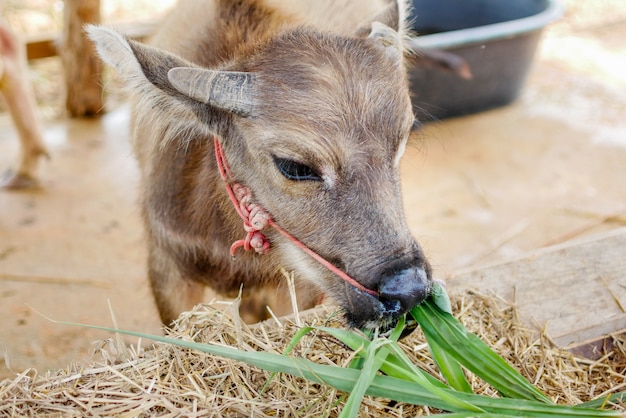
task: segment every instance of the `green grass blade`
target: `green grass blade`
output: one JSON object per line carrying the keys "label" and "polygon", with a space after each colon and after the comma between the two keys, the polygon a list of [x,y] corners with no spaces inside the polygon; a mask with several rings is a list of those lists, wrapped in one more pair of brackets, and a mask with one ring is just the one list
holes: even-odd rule
{"label": "green grass blade", "polygon": [[396,323],[396,325],[388,338],[388,340],[393,341],[395,344],[399,340],[406,324],[406,316],[404,315],[399,318],[397,325]]}
{"label": "green grass blade", "polygon": [[582,404],[578,405],[578,407],[581,407],[595,409],[602,409],[607,405],[613,403],[622,403],[626,402],[626,392],[620,392],[595,399],[591,401],[586,402]]}
{"label": "green grass blade", "polygon": [[[318,364],[305,359],[290,357],[278,354],[262,352],[247,352],[230,347],[206,343],[199,343],[162,336],[127,330],[123,330],[100,326],[54,321],[59,324],[88,328],[137,337],[174,345],[203,352],[246,363],[267,371],[285,373],[304,378],[316,383],[325,384],[347,393],[351,393],[360,375],[360,371],[335,366]],[[443,410],[452,410],[448,404],[416,384],[398,379],[391,381],[380,382],[381,376],[374,376],[372,384],[365,391],[369,395],[374,394],[392,400],[400,400],[395,398],[409,399],[409,403],[424,405]]]}
{"label": "green grass blade", "polygon": [[[482,409],[466,401],[461,401],[452,393],[442,390],[445,385],[415,366],[406,356],[394,341],[388,341],[388,346],[380,350],[391,351],[392,356],[386,357],[379,366],[380,370],[390,375],[404,378],[418,384],[427,391],[445,401],[448,405],[447,410],[482,412]],[[324,327],[319,327],[321,331],[328,333],[341,341],[355,351],[362,346],[366,349],[359,352],[363,353],[369,353],[372,343],[366,338],[348,330]],[[431,380],[435,380],[436,384]]]}
{"label": "green grass blade", "polygon": [[[405,366],[406,362],[402,361],[395,356],[391,354],[381,366],[380,370],[384,373],[390,376],[406,380],[412,380],[411,374],[419,374],[429,381],[429,383],[435,386],[444,388],[449,387],[445,384],[426,372],[418,368],[414,371],[409,371]],[[365,337],[354,332],[343,329],[324,327],[319,327],[318,329],[333,336],[353,350],[358,352],[362,348],[366,348],[371,341]],[[412,366],[415,366],[409,361],[407,362]]]}
{"label": "green grass blade", "polygon": [[[430,382],[434,386],[442,388],[450,388],[450,386],[434,377],[420,368],[408,369],[405,361],[400,359],[394,355],[390,355],[385,363],[381,367],[381,371],[387,375],[393,377],[406,380],[414,380],[414,375],[419,375]],[[410,366],[415,366],[414,364],[409,361]]]}
{"label": "green grass blade", "polygon": [[[55,323],[83,327],[138,337],[200,351],[246,363],[270,372],[280,372],[307,379],[314,382],[331,386],[341,391],[349,393],[353,390],[360,376],[360,371],[328,365],[321,365],[305,359],[264,352],[247,352],[230,347],[213,344],[199,343],[139,332],[115,329],[107,327],[61,322]],[[493,414],[538,417],[582,417],[591,418],[623,416],[618,411],[594,410],[518,399],[494,398],[455,391],[451,389],[440,389],[461,400]],[[458,412],[469,412],[457,409],[416,383],[387,376],[375,375],[365,394],[411,404],[425,405],[445,411]]]}
{"label": "green grass blade", "polygon": [[[449,388],[446,384],[421,369],[410,370],[406,367],[407,361],[404,361],[391,354],[387,358],[379,370],[389,376],[405,380],[414,380],[413,374],[419,374],[431,384],[438,387],[445,388]],[[362,353],[361,348],[367,346],[370,342],[370,340],[351,331],[334,328],[320,327],[319,330],[327,333],[333,336],[356,352]],[[364,358],[359,356],[354,359],[361,360],[361,366]],[[408,364],[413,367],[414,366],[409,359]],[[359,369],[362,367],[352,367]]]}
{"label": "green grass blade", "polygon": [[450,418],[519,418],[519,415],[515,415],[487,413],[443,413],[439,414],[429,415],[433,417]]}
{"label": "green grass blade", "polygon": [[301,328],[294,334],[282,353],[286,355],[290,354],[297,345],[302,339],[305,335],[317,329],[316,328],[308,326]]}
{"label": "green grass blade", "polygon": [[454,406],[456,411],[470,411],[475,413],[480,412],[484,412],[484,410],[470,402],[462,400],[455,396],[455,392],[430,383],[423,375],[418,367],[414,365],[398,345],[394,343],[388,347],[391,352],[402,364],[402,369],[413,372],[409,376],[410,380],[420,385],[425,389],[449,403],[452,406]]}
{"label": "green grass blade", "polygon": [[[503,415],[538,417],[584,417],[588,418],[603,417],[623,417],[621,413],[617,411],[585,409],[578,407],[559,405],[519,399],[503,398],[494,398],[451,390],[447,390],[459,399],[473,404],[489,413]],[[373,396],[384,397],[407,403],[425,405],[444,410],[450,410],[434,404],[441,405],[441,401],[434,396],[430,397],[432,403],[421,403],[428,395],[418,384],[386,376],[377,376],[366,394]],[[472,411],[451,411],[459,413],[468,413]],[[393,398],[386,397],[389,393],[393,393]]]}
{"label": "green grass blade", "polygon": [[547,403],[551,401],[540,392],[499,356],[473,334],[467,333],[464,328],[460,329],[453,323],[446,322],[445,319],[452,321],[453,317],[446,314],[440,315],[436,318],[432,316],[441,313],[431,309],[427,316],[434,321],[427,324],[423,316],[421,320],[424,324],[424,331],[430,341],[439,346],[472,372],[490,384],[503,395],[509,397],[542,401]]}
{"label": "green grass blade", "polygon": [[473,393],[473,389],[469,383],[460,364],[441,347],[432,341],[430,341],[429,346],[430,351],[437,366],[443,376],[449,385],[456,390],[468,393]]}
{"label": "green grass blade", "polygon": [[451,315],[441,311],[428,300],[409,311],[422,327],[429,344],[433,343],[445,351],[467,369],[491,385],[505,397],[533,400],[551,404],[551,400],[531,384],[524,377],[492,350],[481,340],[475,335],[467,331],[460,322]]}
{"label": "green grass blade", "polygon": [[[624,417],[619,411],[586,409],[575,406],[566,406],[519,399],[503,398],[495,398],[449,390],[459,399],[473,404],[489,413],[499,416],[521,416],[546,418],[551,417],[584,417],[588,418],[613,417]],[[450,410],[434,404],[441,405],[441,401],[431,398],[431,403],[422,403],[425,398],[429,397],[425,391],[421,390],[418,384],[386,376],[376,376],[367,394],[372,396],[385,397],[406,403],[425,405],[444,410]],[[474,415],[470,411],[451,411],[457,413]],[[393,394],[393,398],[386,397],[391,391]]]}
{"label": "green grass blade", "polygon": [[[459,363],[440,346],[431,340],[429,345],[429,349],[436,364],[442,375],[450,386],[459,391],[473,394],[473,390],[467,379],[463,370]],[[452,315],[451,303],[445,287],[444,283],[440,281],[434,280],[431,292],[431,298],[433,302],[439,310]]]}
{"label": "green grass blade", "polygon": [[[564,406],[551,404],[535,400],[489,398],[471,393],[459,392],[445,388],[444,384],[415,366],[395,344],[389,344],[390,354],[379,369],[389,376],[377,376],[367,391],[370,395],[379,396],[408,403],[423,404],[425,397],[436,403],[425,404],[439,409],[461,413],[470,412],[476,415],[482,410],[498,415],[502,415],[547,417],[564,416],[594,417],[607,416],[622,416],[616,411],[596,411],[592,409],[583,410],[579,407]],[[365,337],[354,332],[343,329],[319,327],[320,331],[328,333],[353,349],[362,352],[366,350],[370,341]],[[380,393],[377,384],[380,379],[395,379],[394,384],[385,382],[385,388]],[[430,386],[426,389],[419,376],[427,379],[430,384],[441,390],[437,390]],[[399,379],[405,380],[406,386],[402,386]],[[406,388],[410,388],[413,392],[405,393]],[[389,393],[385,393],[385,389],[389,389]]]}
{"label": "green grass blade", "polygon": [[[285,348],[283,352],[284,356],[290,354],[296,346],[301,340],[305,335],[315,330],[315,328],[311,327],[303,327],[294,334],[289,342]],[[265,393],[265,392],[269,387],[277,372],[272,372],[269,377],[260,391],[261,394]]]}
{"label": "green grass blade", "polygon": [[377,339],[370,343],[364,356],[365,360],[358,379],[340,415],[340,418],[350,418],[357,417],[359,412],[360,406],[367,390],[373,381],[381,365],[389,353],[381,347],[389,341]]}

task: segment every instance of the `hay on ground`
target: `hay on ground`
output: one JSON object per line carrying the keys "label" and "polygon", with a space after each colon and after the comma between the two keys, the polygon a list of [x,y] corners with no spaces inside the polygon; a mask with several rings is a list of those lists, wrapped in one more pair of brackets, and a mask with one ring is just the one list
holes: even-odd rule
{"label": "hay on ground", "polygon": [[[19,374],[15,379],[0,382],[0,416],[246,416],[298,416],[302,417],[337,416],[348,394],[284,374],[277,374],[266,387],[271,374],[241,363],[163,343],[146,346],[145,340],[128,347],[113,338],[100,343],[90,365],[75,364],[43,375],[32,369]],[[598,362],[575,358],[572,354],[554,347],[547,338],[525,328],[517,321],[514,308],[493,297],[471,293],[453,300],[454,310],[467,328],[478,335],[519,370],[531,381],[558,403],[576,404],[618,391],[626,389],[624,335],[613,335],[613,347]],[[170,333],[173,337],[202,342],[218,343],[242,349],[280,353],[299,327],[291,319],[271,320],[249,328],[220,303],[198,306],[194,311],[184,314]],[[293,353],[323,364],[347,365],[355,354],[329,336],[319,333],[306,336]],[[362,415],[393,417],[428,415],[437,412],[424,407],[391,402],[366,396],[361,408]],[[437,374],[422,334],[418,331],[401,341],[401,345],[419,367]],[[300,315],[306,325],[343,326],[331,308],[321,307]],[[492,388],[477,379],[471,379],[476,393],[495,396]],[[624,410],[624,405],[613,408]]]}

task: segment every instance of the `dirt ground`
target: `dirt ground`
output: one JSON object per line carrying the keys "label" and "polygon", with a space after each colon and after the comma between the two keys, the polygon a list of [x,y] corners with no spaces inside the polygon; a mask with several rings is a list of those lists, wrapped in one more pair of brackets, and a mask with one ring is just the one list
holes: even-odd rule
{"label": "dirt ground", "polygon": [[[621,0],[568,0],[566,16],[545,32],[533,68],[520,98],[510,106],[470,116],[429,124],[417,134],[401,166],[409,226],[432,260],[437,277],[445,278],[460,270],[516,257],[542,247],[626,226],[626,4]],[[113,312],[120,327],[159,333],[159,325],[146,280],[143,234],[136,203],[138,171],[128,145],[128,107],[112,105],[102,118],[71,120],[44,111],[45,138],[53,157],[41,167],[42,189],[32,192],[0,192],[0,318],[0,351],[5,361],[0,366],[0,377],[11,377],[30,366],[42,372],[85,358],[93,341],[110,335],[54,324],[44,317],[93,324],[111,325]],[[19,150],[16,135],[6,114],[0,114],[0,171],[14,164]]]}

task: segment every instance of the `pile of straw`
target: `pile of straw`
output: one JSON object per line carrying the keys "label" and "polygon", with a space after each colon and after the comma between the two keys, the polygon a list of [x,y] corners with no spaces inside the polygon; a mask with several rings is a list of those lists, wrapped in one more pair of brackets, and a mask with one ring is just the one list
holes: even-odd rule
{"label": "pile of straw", "polygon": [[[33,416],[59,415],[68,416],[96,415],[109,416],[337,416],[347,395],[334,389],[284,374],[274,375],[247,365],[164,343],[157,343],[146,348],[146,341],[135,341],[135,345],[127,346],[120,339],[113,338],[100,343],[90,365],[75,365],[40,376],[35,370],[27,370],[13,379],[0,382],[0,415]],[[549,339],[523,327],[517,321],[514,308],[492,297],[471,293],[453,300],[454,311],[467,328],[478,335],[541,390],[559,403],[576,404],[621,390],[626,386],[624,336],[613,336],[613,347],[598,362],[581,359],[550,344]],[[182,316],[170,333],[172,337],[200,342],[213,342],[246,350],[282,353],[301,321],[306,325],[343,326],[331,308],[321,307],[293,318],[269,321],[252,327],[243,324],[233,309],[225,309],[222,303],[201,306]],[[309,334],[302,340],[292,355],[302,356],[322,364],[347,365],[355,354],[325,334]],[[437,412],[423,407],[396,403],[388,400],[366,397],[361,407],[362,415],[393,417],[428,415]],[[437,374],[426,344],[419,330],[401,341],[401,345],[419,367]],[[476,393],[495,395],[490,387],[475,379],[471,381]],[[626,405],[612,407],[626,409]]]}

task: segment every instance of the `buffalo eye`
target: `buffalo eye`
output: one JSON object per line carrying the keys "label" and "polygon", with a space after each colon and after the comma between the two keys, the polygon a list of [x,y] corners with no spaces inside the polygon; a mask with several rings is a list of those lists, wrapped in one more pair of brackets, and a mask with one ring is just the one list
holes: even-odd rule
{"label": "buffalo eye", "polygon": [[274,163],[282,175],[289,180],[298,181],[321,181],[322,179],[320,175],[315,170],[308,166],[299,162],[283,158],[274,157]]}

